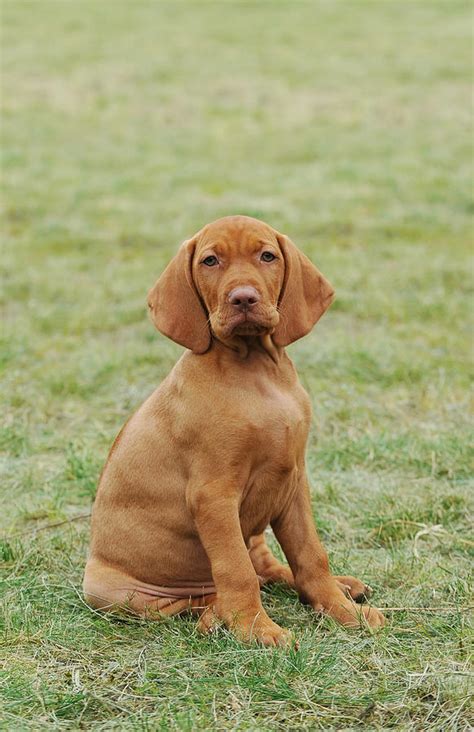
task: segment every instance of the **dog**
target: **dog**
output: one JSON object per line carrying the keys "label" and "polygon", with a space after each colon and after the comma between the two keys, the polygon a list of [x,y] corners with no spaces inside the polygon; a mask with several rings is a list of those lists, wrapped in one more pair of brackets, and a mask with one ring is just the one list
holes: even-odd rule
{"label": "dog", "polygon": [[[312,405],[284,348],[309,332],[333,301],[334,291],[329,282],[289,238],[259,220],[239,215],[217,219],[184,243],[149,293],[148,304],[152,320],[159,331],[187,349],[167,377],[124,426],[113,444],[100,479],[92,516],[90,555],[86,565],[83,588],[85,599],[92,607],[104,610],[120,607],[152,619],[189,610],[199,614],[198,627],[207,632],[222,622],[242,641],[256,640],[265,645],[289,645],[292,633],[273,622],[261,604],[260,585],[269,582],[285,582],[295,589],[302,601],[346,626],[383,626],[383,613],[365,603],[370,588],[352,576],[333,576],[314,524],[304,460]],[[270,525],[289,563],[289,568],[276,560],[265,542],[264,531]]]}

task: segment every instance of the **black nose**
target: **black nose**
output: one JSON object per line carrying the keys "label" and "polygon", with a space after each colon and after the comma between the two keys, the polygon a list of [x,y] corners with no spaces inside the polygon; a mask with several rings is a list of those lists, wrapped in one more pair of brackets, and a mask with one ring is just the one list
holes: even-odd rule
{"label": "black nose", "polygon": [[243,286],[232,289],[228,296],[228,302],[237,309],[243,311],[250,309],[259,302],[260,296],[256,289],[250,286]]}

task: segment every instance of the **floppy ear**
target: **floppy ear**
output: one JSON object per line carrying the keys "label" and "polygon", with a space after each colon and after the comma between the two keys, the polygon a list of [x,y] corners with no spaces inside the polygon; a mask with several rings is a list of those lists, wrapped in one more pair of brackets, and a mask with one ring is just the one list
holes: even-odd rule
{"label": "floppy ear", "polygon": [[297,248],[287,236],[277,233],[277,237],[282,251],[285,263],[285,276],[279,303],[280,320],[272,337],[276,346],[285,346],[306,335],[329,307],[334,297],[334,291],[331,285],[307,257],[301,252]]}
{"label": "floppy ear", "polygon": [[195,237],[184,242],[176,255],[168,265],[152,289],[148,292],[148,304],[152,320],[157,329],[163,334],[179,344],[199,354],[206,352],[210,346],[211,336],[206,313],[199,297],[192,278],[192,263],[196,241]]}

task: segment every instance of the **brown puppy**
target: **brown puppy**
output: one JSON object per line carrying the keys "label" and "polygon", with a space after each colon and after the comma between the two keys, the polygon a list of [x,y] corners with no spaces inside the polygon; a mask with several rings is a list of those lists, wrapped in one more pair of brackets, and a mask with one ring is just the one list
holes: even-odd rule
{"label": "brown puppy", "polygon": [[[191,608],[201,613],[200,627],[207,630],[220,619],[242,639],[256,639],[268,645],[288,643],[290,634],[271,621],[261,604],[260,583],[285,580],[318,612],[324,612],[346,626],[357,626],[362,621],[375,628],[385,623],[380,611],[353,603],[369,590],[355,577],[333,577],[313,521],[305,462],[305,448],[311,416],[310,402],[283,347],[308,333],[333,300],[333,287],[289,239],[264,223],[248,217],[232,216],[215,221],[184,243],[149,294],[148,304],[157,329],[188,349],[165,380],[132,417],[116,439],[102,474],[93,511],[91,553],[85,570],[84,593],[91,606],[104,609],[123,604],[140,615],[173,614]],[[266,545],[262,532],[271,525],[292,569],[279,564]]]}

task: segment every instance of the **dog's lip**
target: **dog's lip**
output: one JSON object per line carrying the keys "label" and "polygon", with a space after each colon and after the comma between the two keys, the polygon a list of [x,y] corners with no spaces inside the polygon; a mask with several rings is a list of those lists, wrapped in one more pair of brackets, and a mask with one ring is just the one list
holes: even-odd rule
{"label": "dog's lip", "polygon": [[262,333],[272,327],[265,319],[265,323],[261,315],[253,315],[251,311],[246,311],[237,313],[225,321],[224,329],[226,334],[230,335],[243,325],[253,326],[256,332],[262,332]]}
{"label": "dog's lip", "polygon": [[233,324],[234,325],[238,325],[244,322],[254,322],[254,318],[253,320],[250,316],[249,318],[250,312],[251,311],[241,311],[234,316],[229,319],[229,323]]}
{"label": "dog's lip", "polygon": [[269,327],[252,321],[247,320],[238,324],[233,328],[232,332],[238,335],[260,335],[264,333]]}
{"label": "dog's lip", "polygon": [[[240,335],[234,332],[241,326],[248,326],[249,330],[253,327],[255,330],[254,335],[261,335],[267,332],[273,331],[277,324],[279,319],[279,315],[276,306],[270,304],[262,303],[258,306],[244,311],[237,311],[224,306],[219,307],[213,312],[211,312],[210,319],[211,328],[222,337],[227,338],[231,337],[233,334]],[[251,331],[249,333],[241,335],[252,335]]]}

